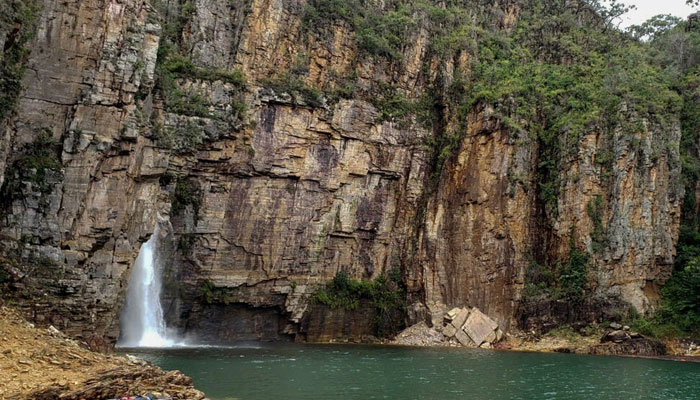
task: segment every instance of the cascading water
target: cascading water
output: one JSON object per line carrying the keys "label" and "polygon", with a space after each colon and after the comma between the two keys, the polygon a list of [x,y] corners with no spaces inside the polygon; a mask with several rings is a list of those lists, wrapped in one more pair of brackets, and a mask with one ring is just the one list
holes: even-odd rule
{"label": "cascading water", "polygon": [[121,331],[117,347],[143,347],[154,348],[169,347],[173,345],[174,341],[168,338],[167,331],[160,300],[162,268],[159,268],[157,246],[159,235],[159,229],[157,225],[150,239],[142,245],[131,274],[125,304],[121,314]]}

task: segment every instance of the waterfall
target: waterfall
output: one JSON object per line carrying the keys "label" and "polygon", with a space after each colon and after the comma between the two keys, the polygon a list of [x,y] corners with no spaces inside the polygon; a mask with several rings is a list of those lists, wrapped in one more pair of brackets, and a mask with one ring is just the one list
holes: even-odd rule
{"label": "waterfall", "polygon": [[120,336],[117,347],[146,347],[150,348],[169,347],[175,343],[168,337],[160,300],[162,267],[160,268],[157,248],[159,236],[158,223],[154,232],[148,241],[142,245],[131,274],[126,296],[125,304],[122,310],[120,322],[121,328]]}

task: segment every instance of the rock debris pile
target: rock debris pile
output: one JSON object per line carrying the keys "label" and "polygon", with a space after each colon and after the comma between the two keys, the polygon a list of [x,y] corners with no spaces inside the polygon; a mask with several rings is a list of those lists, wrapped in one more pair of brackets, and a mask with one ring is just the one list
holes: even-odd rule
{"label": "rock debris pile", "polygon": [[395,344],[421,346],[456,346],[490,348],[502,339],[504,334],[496,322],[478,309],[465,307],[466,308],[455,308],[445,313],[442,326],[429,327],[425,322],[421,322],[408,328],[399,334],[393,342]]}
{"label": "rock debris pile", "polygon": [[608,329],[601,338],[601,344],[593,346],[589,349],[589,354],[610,355],[625,355],[648,356],[661,356],[667,353],[666,346],[659,341],[647,338],[636,332],[632,332],[629,326],[624,326],[618,323],[611,323]]}
{"label": "rock debris pile", "polygon": [[205,395],[194,388],[191,379],[178,371],[165,371],[143,360],[131,356],[125,357],[90,351],[78,342],[67,338],[56,328],[40,329],[23,319],[16,311],[0,305],[0,381],[0,399],[74,400],[85,399],[101,399],[150,394],[171,399],[203,400]]}

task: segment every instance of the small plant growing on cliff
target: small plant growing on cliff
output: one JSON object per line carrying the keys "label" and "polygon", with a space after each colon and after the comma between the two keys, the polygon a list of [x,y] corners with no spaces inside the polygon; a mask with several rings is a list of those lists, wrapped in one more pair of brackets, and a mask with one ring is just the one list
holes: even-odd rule
{"label": "small plant growing on cliff", "polygon": [[311,107],[324,107],[324,97],[322,92],[315,88],[306,85],[302,79],[291,73],[277,75],[272,78],[263,79],[262,84],[267,88],[272,89],[275,93],[280,94],[286,93],[291,96],[293,102],[297,102],[302,101]]}
{"label": "small plant growing on cliff", "polygon": [[51,132],[47,130],[42,130],[36,140],[24,148],[23,154],[12,163],[5,173],[6,178],[0,191],[2,202],[6,209],[15,200],[24,198],[25,194],[24,183],[31,183],[33,190],[38,190],[43,200],[45,196],[51,193],[53,187],[47,180],[49,174],[53,171],[60,171],[62,167],[59,156],[58,146],[53,140],[51,136]]}
{"label": "small plant growing on cliff", "polygon": [[22,80],[25,69],[25,63],[29,54],[29,50],[26,46],[27,42],[33,37],[35,23],[38,16],[39,6],[35,0],[27,0],[21,1],[11,0],[0,7],[0,24],[10,27],[14,25],[17,29],[11,32],[5,39],[3,51],[0,55],[0,123],[4,122],[14,111],[19,99],[22,88]]}
{"label": "small plant growing on cliff", "polygon": [[384,57],[392,61],[401,61],[403,57],[403,48],[408,44],[410,29],[416,24],[411,15],[412,8],[402,3],[397,3],[383,10],[361,0],[310,0],[305,5],[302,20],[303,27],[306,31],[320,34],[332,24],[342,21],[348,24],[355,30],[357,43],[360,50],[364,54]]}
{"label": "small plant growing on cliff", "polygon": [[208,280],[204,280],[200,286],[200,293],[205,303],[209,304],[213,303],[214,299],[214,292],[215,286],[212,281]]}
{"label": "small plant growing on cliff", "polygon": [[593,229],[590,234],[592,242],[592,248],[595,253],[599,252],[604,249],[607,241],[605,229],[603,225],[602,218],[604,207],[602,196],[597,195],[587,203],[587,213],[593,223]]}
{"label": "small plant growing on cliff", "polygon": [[570,240],[570,249],[568,261],[560,267],[559,283],[560,283],[562,297],[575,303],[581,301],[585,293],[585,289],[588,282],[587,273],[588,265],[590,258],[589,254],[578,249],[575,245],[572,231],[572,237]]}
{"label": "small plant growing on cliff", "polygon": [[171,196],[171,215],[176,216],[178,215],[188,207],[192,208],[194,223],[198,220],[201,204],[201,200],[198,192],[186,177],[182,177],[177,180],[174,192]]}
{"label": "small plant growing on cliff", "polygon": [[223,305],[238,303],[241,301],[237,288],[223,287],[217,287],[212,281],[207,279],[200,282],[199,290],[202,299],[205,304],[225,304]]}
{"label": "small plant growing on cliff", "polygon": [[588,281],[588,266],[590,259],[590,254],[579,249],[576,245],[574,239],[574,230],[572,229],[570,238],[568,259],[564,260],[559,260],[551,266],[543,265],[532,261],[526,272],[525,290],[523,294],[524,301],[536,303],[543,300],[558,299],[564,300],[574,304],[580,302],[584,297]]}
{"label": "small plant growing on cliff", "polygon": [[527,299],[534,299],[542,296],[546,297],[554,295],[555,298],[558,294],[556,287],[557,279],[555,272],[550,268],[533,261],[529,265],[526,271],[526,282],[524,296]]}
{"label": "small plant growing on cliff", "polygon": [[196,239],[196,235],[193,233],[183,233],[180,237],[178,241],[178,249],[181,253],[181,254],[185,256],[189,256],[195,243]]}

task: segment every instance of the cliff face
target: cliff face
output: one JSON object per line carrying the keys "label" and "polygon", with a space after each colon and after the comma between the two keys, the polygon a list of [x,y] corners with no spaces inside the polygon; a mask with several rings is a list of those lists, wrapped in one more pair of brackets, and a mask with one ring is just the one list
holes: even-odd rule
{"label": "cliff face", "polygon": [[[355,278],[374,279],[397,269],[407,289],[407,324],[439,316],[449,306],[476,305],[507,329],[515,321],[532,259],[566,259],[571,242],[593,254],[588,273],[591,294],[630,303],[640,311],[652,310],[672,264],[680,216],[679,131],[646,123],[632,135],[619,133],[609,137],[591,129],[561,172],[555,217],[546,217],[537,193],[540,144],[526,133],[513,134],[486,106],[471,110],[455,150],[440,167],[429,141],[453,126],[450,108],[435,103],[428,111],[444,122],[427,127],[415,118],[393,119],[386,110],[397,98],[415,100],[436,87],[446,87],[471,56],[466,49],[447,62],[431,54],[427,28],[412,29],[401,62],[361,50],[350,22],[337,18],[324,27],[308,27],[306,1],[249,0],[245,2],[94,0],[41,3],[35,36],[26,46],[30,51],[18,107],[1,140],[4,208],[0,225],[5,294],[39,321],[49,321],[70,334],[114,341],[129,272],[139,248],[159,222],[166,228],[162,243],[170,255],[166,270],[166,310],[170,325],[211,340],[270,339],[288,335],[319,341],[371,333],[373,313],[362,306],[357,312],[331,310],[308,301],[313,293],[341,270]],[[517,16],[517,8],[504,1],[494,20],[506,30]]]}

